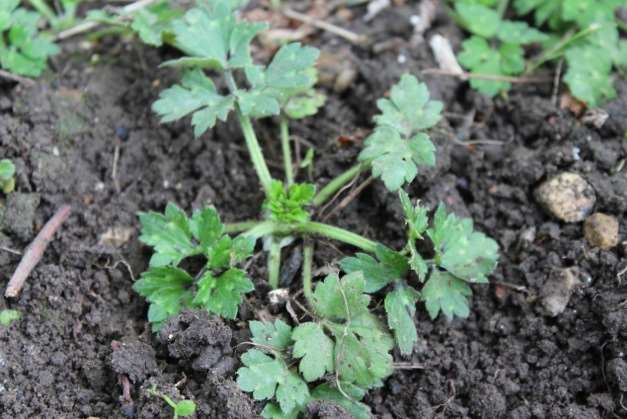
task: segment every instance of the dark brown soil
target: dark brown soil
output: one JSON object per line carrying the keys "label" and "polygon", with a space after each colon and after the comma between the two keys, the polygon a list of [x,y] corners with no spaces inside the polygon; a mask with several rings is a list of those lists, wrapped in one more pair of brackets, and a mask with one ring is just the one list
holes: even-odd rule
{"label": "dark brown soil", "polygon": [[[261,406],[239,390],[233,380],[248,320],[270,315],[262,263],[250,269],[258,290],[243,304],[239,321],[227,323],[198,312],[186,312],[169,322],[159,336],[152,335],[145,321],[146,304],[130,290],[133,281],[147,265],[148,253],[138,242],[137,210],[161,210],[169,200],[188,210],[213,203],[228,222],[256,217],[262,197],[234,120],[194,141],[188,121],[162,126],[149,109],[160,89],[176,78],[174,71],[157,69],[163,51],[113,42],[97,47],[101,62],[91,66],[88,53],[67,54],[55,60],[54,71],[31,88],[0,83],[0,154],[17,162],[17,190],[0,207],[0,246],[22,250],[60,204],[71,202],[73,211],[15,302],[0,298],[0,308],[18,309],[24,316],[9,328],[0,328],[0,418],[169,417],[170,409],[147,391],[152,386],[176,399],[187,398],[197,401],[199,418],[255,418]],[[422,173],[409,190],[431,208],[441,200],[460,215],[473,217],[478,228],[498,240],[503,252],[491,286],[475,287],[471,316],[466,321],[430,321],[422,309],[416,318],[420,341],[412,358],[395,360],[422,365],[424,369],[400,370],[364,399],[379,418],[439,418],[586,419],[627,417],[627,359],[627,289],[617,274],[627,267],[623,246],[609,251],[592,248],[584,239],[582,224],[563,224],[549,217],[533,199],[533,189],[548,176],[567,170],[583,175],[598,195],[595,210],[615,216],[621,224],[621,239],[626,240],[627,171],[615,171],[627,154],[627,83],[619,81],[619,98],[605,107],[611,116],[600,130],[586,125],[551,102],[551,86],[518,85],[507,100],[483,98],[455,79],[431,75],[422,77],[446,106],[446,118],[432,134],[438,145],[438,166]],[[388,8],[368,25],[360,20],[365,8],[351,9],[358,17],[341,25],[368,34],[378,43],[397,38],[383,51],[353,46],[328,34],[317,34],[311,41],[327,51],[342,51],[359,75],[341,95],[330,90],[327,106],[319,115],[292,128],[295,134],[316,146],[315,178],[320,184],[350,165],[358,152],[360,134],[369,129],[375,101],[403,74],[435,66],[426,42],[410,44],[409,16],[417,13],[417,5]],[[397,247],[404,230],[398,199],[376,181],[342,212],[328,220]],[[565,311],[556,317],[545,316],[539,299],[540,289],[557,269],[577,266],[582,285],[575,290]],[[121,144],[118,191],[111,177],[116,127],[129,129],[129,139]],[[321,267],[351,252],[350,248],[320,244],[315,258]],[[278,161],[275,125],[266,120],[259,126],[269,159]],[[444,32],[457,46],[462,35],[442,13],[426,36]],[[0,290],[19,262],[19,256],[0,249]],[[312,405],[307,417],[344,417],[345,412],[333,405]],[[124,376],[130,381],[132,403],[121,399]],[[492,140],[491,144],[459,145],[464,140]],[[358,139],[348,146],[337,140],[340,135]],[[272,308],[271,312],[285,317],[284,309]],[[120,242],[110,240],[114,227]]]}

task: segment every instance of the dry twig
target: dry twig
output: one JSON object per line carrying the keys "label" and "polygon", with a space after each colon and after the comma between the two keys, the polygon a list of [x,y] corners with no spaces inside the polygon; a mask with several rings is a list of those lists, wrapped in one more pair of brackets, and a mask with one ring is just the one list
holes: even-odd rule
{"label": "dry twig", "polygon": [[17,297],[29,275],[41,259],[44,253],[55,233],[69,216],[71,211],[71,205],[63,205],[45,225],[26,250],[18,266],[8,284],[5,293],[5,297],[9,298],[13,298]]}
{"label": "dry twig", "polygon": [[483,80],[507,82],[516,84],[535,83],[553,83],[553,78],[523,77],[515,77],[484,74],[464,72],[460,73],[456,71],[453,71],[436,68],[431,68],[420,71],[423,74],[431,74],[457,77],[463,80],[471,78]]}
{"label": "dry twig", "polygon": [[339,36],[357,45],[363,45],[367,43],[368,39],[365,35],[361,35],[324,21],[312,17],[295,11],[290,9],[284,9],[283,13],[286,17],[300,21],[304,23],[329,32]]}

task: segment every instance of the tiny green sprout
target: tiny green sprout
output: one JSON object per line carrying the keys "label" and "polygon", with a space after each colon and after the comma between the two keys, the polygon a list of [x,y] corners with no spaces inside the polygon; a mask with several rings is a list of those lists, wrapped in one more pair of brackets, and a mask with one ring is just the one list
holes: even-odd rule
{"label": "tiny green sprout", "polygon": [[15,167],[12,161],[8,159],[2,159],[0,162],[0,189],[5,195],[13,191],[15,187]]}
{"label": "tiny green sprout", "polygon": [[309,213],[305,208],[311,201],[315,194],[315,185],[309,184],[294,184],[286,188],[280,181],[273,180],[270,194],[264,204],[264,208],[267,212],[270,219],[283,223],[302,223],[308,221],[310,217]]}
{"label": "tiny green sprout", "polygon": [[173,419],[192,416],[196,410],[196,405],[193,401],[189,400],[182,400],[177,402],[173,401],[170,397],[164,394],[160,393],[156,390],[156,386],[154,384],[152,388],[148,389],[148,393],[154,396],[159,397],[165,401],[173,410]]}
{"label": "tiny green sprout", "polygon": [[10,309],[2,309],[4,310],[0,310],[0,325],[7,327],[13,322],[20,319],[21,318],[21,314],[19,311]]}

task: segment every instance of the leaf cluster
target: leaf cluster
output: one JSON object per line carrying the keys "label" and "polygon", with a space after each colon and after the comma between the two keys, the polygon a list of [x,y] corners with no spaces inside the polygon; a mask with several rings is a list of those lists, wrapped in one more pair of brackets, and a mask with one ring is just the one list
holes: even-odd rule
{"label": "leaf cluster", "polygon": [[7,159],[2,159],[0,162],[0,189],[5,195],[13,191],[15,187],[15,166],[11,160]]}
{"label": "leaf cluster", "polygon": [[275,400],[264,407],[263,416],[267,418],[295,418],[311,400],[333,401],[344,407],[357,418],[370,418],[370,409],[359,401],[368,389],[381,386],[382,380],[392,373],[392,358],[389,352],[393,346],[393,341],[383,326],[369,310],[370,297],[365,293],[366,283],[363,275],[358,272],[344,276],[330,275],[315,288],[313,305],[316,313],[316,320],[302,323],[293,328],[278,319],[274,323],[250,322],[253,347],[242,356],[243,367],[238,370],[238,384],[243,391],[251,392],[256,400]]}
{"label": "leaf cluster", "polygon": [[[449,320],[455,317],[467,317],[469,313],[469,298],[472,294],[470,283],[487,283],[487,277],[496,267],[498,256],[498,246],[496,242],[483,234],[474,230],[472,220],[458,217],[454,214],[447,212],[444,205],[440,204],[430,221],[425,207],[412,205],[407,194],[401,190],[400,196],[408,227],[408,239],[405,252],[401,253],[379,246],[374,257],[363,253],[343,259],[339,264],[346,273],[362,272],[366,282],[365,291],[372,293],[391,285],[385,297],[385,307],[389,328],[393,330],[396,342],[402,354],[410,355],[418,338],[413,319],[415,312],[415,305],[418,300],[424,301],[427,311],[433,320],[442,312]],[[430,244],[433,260],[426,260],[418,250],[418,245],[421,241]],[[407,282],[407,275],[410,269],[415,273],[422,286],[420,292]]]}
{"label": "leaf cluster", "polygon": [[[162,122],[171,122],[191,114],[195,135],[199,136],[214,126],[218,119],[225,121],[230,113],[237,109],[242,115],[257,118],[261,118],[283,113],[292,118],[300,118],[314,114],[325,99],[312,88],[318,78],[314,65],[320,53],[317,49],[303,46],[299,43],[286,44],[281,47],[267,66],[255,64],[251,58],[250,45],[256,34],[268,27],[265,23],[253,23],[240,20],[235,12],[236,2],[225,0],[208,2],[199,2],[197,7],[190,10],[181,18],[173,21],[172,26],[175,39],[174,44],[187,56],[166,62],[162,65],[185,68],[181,82],[161,92],[160,97],[153,105],[153,110],[161,116]],[[213,70],[223,73],[228,89],[227,95],[219,91],[214,81],[205,74],[205,70]],[[247,87],[239,87],[234,78],[239,73],[245,81]]]}
{"label": "leaf cluster", "polygon": [[[502,19],[497,11],[489,6],[470,1],[460,1],[455,4],[456,17],[465,29],[473,35],[462,43],[462,50],[458,56],[458,60],[462,66],[474,73],[492,76],[513,76],[521,74],[525,69],[525,63],[523,45],[546,42],[549,37],[523,21],[514,21]],[[509,90],[511,84],[506,81],[488,80],[476,78],[471,78],[470,82],[471,86],[487,96],[493,96],[500,92]]]}
{"label": "leaf cluster", "polygon": [[37,77],[45,70],[48,57],[58,53],[59,49],[46,34],[40,33],[38,27],[41,17],[39,13],[19,7],[20,0],[3,0],[0,4],[0,66],[5,69],[16,74]]}
{"label": "leaf cluster", "polygon": [[365,141],[365,147],[359,155],[359,160],[365,162],[371,162],[373,176],[381,178],[388,190],[396,191],[406,183],[411,183],[417,175],[418,166],[433,166],[435,162],[435,148],[429,137],[424,131],[433,126],[440,120],[443,106],[441,102],[429,99],[429,93],[426,85],[420,82],[412,75],[406,74],[401,77],[399,82],[391,88],[389,99],[383,98],[376,103],[381,113],[374,118],[376,125],[374,131]]}
{"label": "leaf cluster", "polygon": [[[154,249],[149,268],[133,286],[134,290],[147,299],[150,304],[148,312],[148,319],[153,325],[153,330],[158,330],[164,321],[188,307],[198,307],[231,320],[236,317],[243,294],[251,291],[255,288],[244,271],[235,266],[251,256],[254,246],[254,240],[246,237],[238,237],[234,239],[224,233],[224,228],[215,209],[211,207],[195,211],[190,218],[174,204],[168,204],[164,213],[151,212],[138,214],[142,226],[140,240]],[[195,256],[201,258],[204,266],[194,278],[184,269],[179,266],[183,260]]]}
{"label": "leaf cluster", "polygon": [[[585,102],[590,106],[597,106],[602,102],[617,96],[611,76],[612,68],[627,69],[627,41],[620,39],[615,13],[616,9],[625,3],[620,0],[552,0],[548,1],[528,0],[518,0],[513,3],[516,10],[522,16],[533,12],[534,20],[537,26],[546,24],[556,33],[556,38],[546,48],[554,48],[554,53],[549,55],[549,59],[564,58],[567,65],[564,80],[575,97]],[[560,48],[558,36],[563,36],[575,40]],[[574,32],[576,35],[567,35]]]}
{"label": "leaf cluster", "polygon": [[309,212],[304,207],[309,204],[315,195],[315,185],[306,183],[300,184],[295,184],[285,187],[282,182],[273,179],[269,195],[263,206],[270,219],[282,223],[288,224],[305,222],[309,220],[310,216]]}

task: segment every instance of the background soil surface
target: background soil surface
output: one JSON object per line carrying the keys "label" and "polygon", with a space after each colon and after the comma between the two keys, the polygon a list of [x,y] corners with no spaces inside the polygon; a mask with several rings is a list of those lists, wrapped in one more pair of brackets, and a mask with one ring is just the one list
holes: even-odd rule
{"label": "background soil surface", "polygon": [[[21,310],[23,318],[8,328],[0,328],[0,418],[167,417],[170,409],[145,391],[154,385],[174,398],[187,397],[199,403],[198,418],[255,418],[261,406],[239,391],[233,381],[249,320],[286,315],[284,308],[269,306],[263,263],[254,263],[249,273],[258,287],[242,306],[240,320],[226,323],[199,312],[186,312],[171,321],[158,336],[152,335],[145,321],[146,304],[130,290],[133,280],[147,267],[148,253],[138,242],[137,210],[162,210],[170,200],[187,210],[213,203],[227,222],[256,217],[262,197],[234,120],[195,140],[188,121],[161,126],[149,108],[161,89],[176,80],[175,71],[156,68],[170,52],[110,40],[87,52],[69,44],[70,52],[53,60],[53,70],[33,87],[0,84],[0,150],[17,164],[17,189],[0,207],[0,245],[21,250],[61,204],[70,202],[74,210],[16,301],[0,300],[0,307]],[[619,98],[604,106],[610,117],[601,129],[589,127],[552,101],[552,85],[518,85],[507,100],[484,98],[452,78],[424,74],[433,96],[445,102],[445,118],[432,134],[438,146],[438,167],[422,172],[409,191],[432,209],[441,200],[460,215],[473,217],[478,229],[498,240],[503,253],[491,286],[475,287],[471,315],[466,321],[430,321],[422,308],[416,318],[420,341],[411,359],[394,358],[423,368],[396,371],[380,390],[370,392],[365,401],[379,418],[439,418],[586,419],[627,417],[627,359],[627,288],[617,274],[626,268],[624,246],[605,251],[590,246],[583,237],[583,223],[562,224],[545,213],[533,198],[533,190],[545,179],[564,170],[579,173],[594,187],[597,198],[595,210],[615,216],[621,224],[620,236],[625,240],[625,216],[627,209],[627,171],[615,169],[627,154],[627,83],[618,82]],[[307,41],[324,49],[331,78],[324,84],[329,103],[317,116],[294,126],[293,134],[316,147],[314,178],[319,185],[353,163],[376,110],[375,101],[405,72],[416,74],[435,65],[426,40],[413,38],[409,17],[418,13],[417,3],[385,9],[371,23],[363,23],[364,7],[351,8],[352,20],[330,19],[373,40],[371,47],[357,47],[327,33],[315,33]],[[329,220],[395,247],[401,244],[404,228],[398,199],[376,181],[347,207]],[[542,310],[542,287],[565,268],[575,268],[579,282],[564,312],[552,318]],[[270,119],[257,125],[270,160],[279,162],[276,125]],[[463,36],[441,10],[425,38],[441,32],[457,47]],[[317,245],[316,265],[322,268],[353,250],[330,243]],[[129,138],[121,144],[118,185],[111,179],[116,128],[128,128]],[[21,258],[0,249],[0,290]],[[342,417],[334,406],[312,406],[307,417]],[[342,90],[335,85],[338,69],[350,68],[356,77]],[[132,402],[121,400],[120,373],[130,378]],[[284,253],[296,268],[284,277],[287,285],[298,269],[298,249]],[[463,145],[466,140],[490,140],[490,144]],[[300,288],[298,279],[291,284],[292,294]],[[100,62],[88,64],[96,52]]]}

